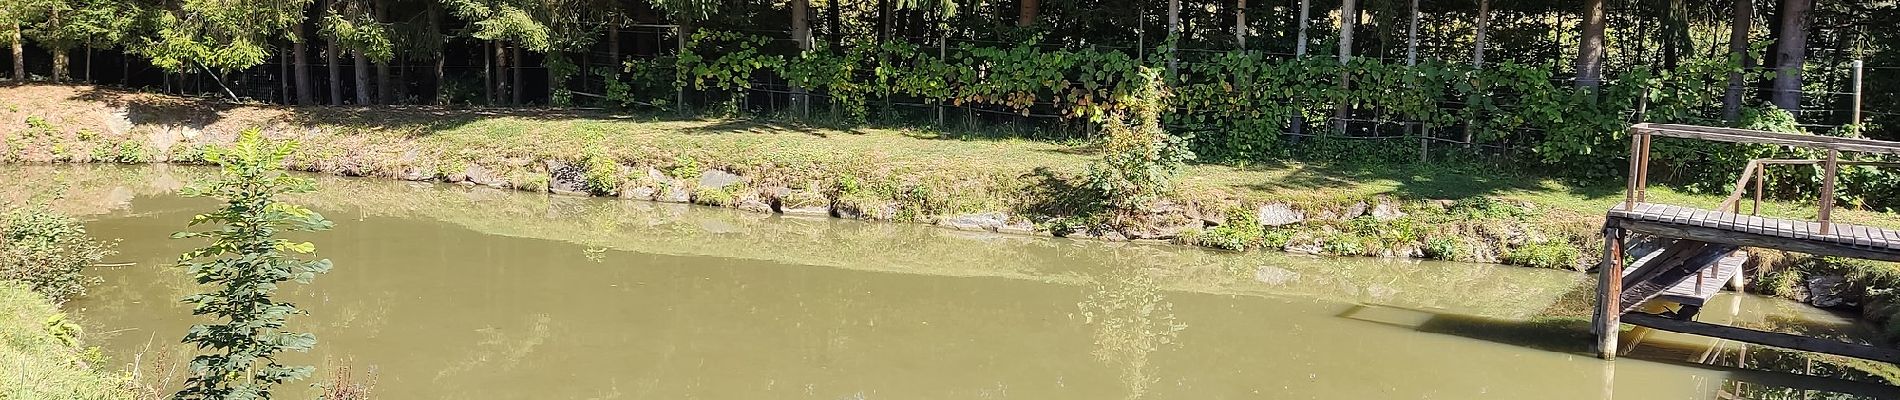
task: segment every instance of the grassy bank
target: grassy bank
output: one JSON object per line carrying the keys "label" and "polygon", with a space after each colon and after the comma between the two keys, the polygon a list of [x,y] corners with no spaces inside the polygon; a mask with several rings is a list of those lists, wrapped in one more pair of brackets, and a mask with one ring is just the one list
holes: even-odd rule
{"label": "grassy bank", "polygon": [[124,388],[125,379],[100,371],[98,364],[103,358],[94,351],[82,348],[79,343],[79,327],[67,320],[54,303],[18,282],[0,280],[0,364],[6,376],[0,376],[0,399],[124,399],[133,397]]}
{"label": "grassy bank", "polygon": [[[1593,263],[1602,211],[1621,199],[1620,188],[1577,187],[1496,168],[1434,164],[1325,165],[1294,162],[1240,166],[1196,165],[1186,169],[1174,194],[1137,216],[1112,220],[1088,219],[1080,184],[1084,166],[1095,156],[1089,144],[1020,140],[904,129],[836,128],[747,120],[677,120],[565,110],[505,109],[377,108],[240,106],[82,86],[29,85],[0,88],[0,118],[10,130],[1,159],[18,162],[187,162],[199,160],[205,145],[228,141],[244,128],[260,127],[273,136],[299,139],[304,145],[292,158],[292,168],[342,175],[445,181],[507,188],[696,203],[765,212],[820,214],[851,218],[929,223],[961,229],[1098,238],[1168,241],[1231,249],[1273,249],[1324,254],[1417,257],[1572,268]],[[1721,199],[1660,189],[1651,195],[1674,204],[1713,205]],[[1879,225],[1900,221],[1889,214],[1838,211],[1839,219]],[[1812,215],[1812,207],[1776,203],[1766,211],[1782,215]]]}

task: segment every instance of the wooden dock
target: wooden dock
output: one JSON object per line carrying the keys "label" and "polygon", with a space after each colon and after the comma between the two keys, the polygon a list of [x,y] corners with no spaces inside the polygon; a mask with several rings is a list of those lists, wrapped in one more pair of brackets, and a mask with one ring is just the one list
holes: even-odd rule
{"label": "wooden dock", "polygon": [[1638,202],[1631,205],[1620,204],[1608,211],[1609,222],[1629,231],[1661,237],[1685,238],[1704,242],[1753,247],[1776,248],[1810,254],[1892,261],[1900,261],[1900,231],[1842,223],[1832,223],[1829,229],[1823,230],[1820,222],[1775,218],[1671,205]]}
{"label": "wooden dock", "polygon": [[[1900,363],[1900,349],[1703,323],[1693,319],[1701,304],[1739,273],[1746,256],[1743,247],[1774,249],[1817,255],[1900,262],[1900,231],[1831,221],[1831,214],[1836,202],[1834,188],[1840,165],[1896,167],[1899,163],[1840,159],[1841,152],[1900,155],[1900,143],[1862,139],[1789,134],[1726,128],[1660,124],[1637,124],[1631,128],[1630,172],[1625,201],[1607,210],[1604,229],[1605,245],[1598,289],[1598,302],[1592,331],[1598,335],[1597,352],[1603,359],[1615,359],[1621,323],[1777,347],[1895,363]],[[1760,159],[1748,161],[1730,196],[1719,206],[1709,209],[1646,202],[1650,147],[1655,136],[1737,143],[1763,144],[1826,150],[1826,159],[1813,160]],[[1817,219],[1813,221],[1760,216],[1766,168],[1776,165],[1816,165],[1822,168]],[[1636,312],[1643,303],[1660,300],[1682,305],[1676,311],[1657,314]],[[1752,181],[1755,204],[1748,213],[1742,213],[1743,199]]]}

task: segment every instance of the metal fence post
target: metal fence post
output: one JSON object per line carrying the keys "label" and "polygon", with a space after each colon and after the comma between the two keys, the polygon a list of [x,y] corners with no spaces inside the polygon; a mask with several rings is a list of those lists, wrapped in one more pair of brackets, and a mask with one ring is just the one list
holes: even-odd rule
{"label": "metal fence post", "polygon": [[1852,98],[1851,103],[1852,115],[1850,123],[1855,126],[1855,133],[1859,134],[1862,114],[1862,94],[1863,60],[1855,59],[1852,64]]}

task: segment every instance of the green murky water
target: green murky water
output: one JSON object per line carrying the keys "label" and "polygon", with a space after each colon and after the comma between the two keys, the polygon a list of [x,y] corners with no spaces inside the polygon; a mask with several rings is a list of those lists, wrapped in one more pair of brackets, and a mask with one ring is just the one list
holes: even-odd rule
{"label": "green murky water", "polygon": [[[1854,375],[1828,363],[1815,368],[1789,355],[1694,337],[1656,333],[1621,362],[1603,363],[1586,354],[1589,338],[1575,321],[1588,306],[1588,275],[1502,266],[1211,252],[1173,246],[1093,242],[962,232],[912,225],[785,217],[645,202],[560,197],[440,185],[324,177],[321,192],[296,198],[337,222],[337,230],[307,236],[338,267],[309,286],[292,286],[284,293],[310,312],[292,323],[319,335],[313,353],[289,355],[287,361],[373,372],[377,398],[1042,399],[1394,398],[1441,399],[1714,399],[1737,394],[1753,398],[1874,398],[1900,396],[1892,387],[1833,378]],[[176,359],[176,341],[194,320],[177,299],[196,289],[170,262],[197,242],[164,239],[211,202],[168,195],[203,168],[13,167],[8,200],[26,199],[23,188],[64,187],[60,208],[87,215],[95,235],[121,241],[116,259],[137,265],[95,270],[105,282],[69,305],[116,364]],[[1852,331],[1840,317],[1771,299],[1737,296],[1718,299],[1702,315],[1717,322],[1800,327],[1814,332]],[[286,388],[299,396],[311,379]]]}

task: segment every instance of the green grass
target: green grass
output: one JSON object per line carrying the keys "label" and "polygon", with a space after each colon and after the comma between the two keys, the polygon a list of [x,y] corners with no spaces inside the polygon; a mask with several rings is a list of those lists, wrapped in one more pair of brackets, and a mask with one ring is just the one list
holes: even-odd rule
{"label": "green grass", "polygon": [[123,389],[124,380],[96,371],[102,361],[96,352],[83,349],[77,342],[78,326],[66,321],[55,305],[44,297],[15,282],[0,280],[0,399],[128,399],[132,396]]}

